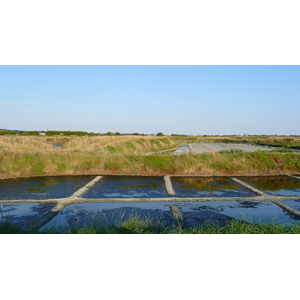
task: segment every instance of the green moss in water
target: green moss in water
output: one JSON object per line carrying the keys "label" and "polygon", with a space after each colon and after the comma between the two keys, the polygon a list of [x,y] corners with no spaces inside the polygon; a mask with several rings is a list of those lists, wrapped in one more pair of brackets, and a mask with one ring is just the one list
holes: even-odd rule
{"label": "green moss in water", "polygon": [[263,190],[278,191],[284,189],[292,190],[295,189],[299,189],[300,187],[300,182],[299,180],[286,177],[263,177],[261,178],[257,177],[259,178],[254,178],[249,180],[249,182],[254,184],[255,185],[259,188]]}
{"label": "green moss in water", "polygon": [[40,184],[40,186],[45,186],[58,185],[59,183],[55,180],[50,180],[44,183]]}
{"label": "green moss in water", "polygon": [[205,178],[197,179],[199,178],[178,178],[177,180],[179,184],[180,183],[179,187],[183,189],[190,189],[202,191],[205,190],[218,190],[222,189],[229,190],[234,190],[238,188],[235,184],[231,182],[226,179],[222,178],[217,179]]}

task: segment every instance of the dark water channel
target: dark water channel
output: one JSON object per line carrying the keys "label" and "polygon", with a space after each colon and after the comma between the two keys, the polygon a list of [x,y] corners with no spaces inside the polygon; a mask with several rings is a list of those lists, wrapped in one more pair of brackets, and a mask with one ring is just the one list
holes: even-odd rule
{"label": "dark water channel", "polygon": [[59,177],[46,177],[28,178],[14,179],[0,180],[0,200],[32,199],[48,199],[69,197],[76,191],[93,179],[96,176],[65,176]]}

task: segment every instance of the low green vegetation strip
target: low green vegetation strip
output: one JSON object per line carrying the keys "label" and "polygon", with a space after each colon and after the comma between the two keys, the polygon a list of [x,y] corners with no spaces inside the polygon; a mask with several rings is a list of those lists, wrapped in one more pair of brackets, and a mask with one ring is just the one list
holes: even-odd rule
{"label": "low green vegetation strip", "polygon": [[283,224],[274,222],[267,224],[258,224],[235,220],[229,222],[224,226],[217,225],[190,227],[186,228],[182,226],[166,226],[163,224],[154,223],[150,220],[146,221],[142,221],[136,217],[120,223],[104,226],[97,225],[80,228],[76,228],[68,229],[67,232],[53,227],[40,231],[36,230],[26,231],[18,228],[8,223],[0,223],[0,234],[300,234],[300,224]]}
{"label": "low green vegetation strip", "polygon": [[74,152],[65,153],[41,153],[41,152],[26,154],[21,153],[3,152],[0,156],[0,173],[2,178],[9,177],[60,175],[93,174],[121,174],[144,175],[162,175],[166,174],[175,175],[220,175],[261,174],[300,173],[300,154],[296,153],[269,153],[263,152],[241,153],[230,153],[226,154],[212,153],[194,154],[190,153],[181,155],[162,155],[156,154],[147,156],[112,153],[108,155],[100,155],[96,152]]}

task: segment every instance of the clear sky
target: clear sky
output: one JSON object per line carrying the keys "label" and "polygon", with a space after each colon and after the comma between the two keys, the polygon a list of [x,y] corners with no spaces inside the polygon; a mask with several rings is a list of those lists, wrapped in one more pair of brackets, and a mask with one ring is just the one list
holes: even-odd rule
{"label": "clear sky", "polygon": [[192,134],[300,134],[299,125],[300,99],[300,66],[183,66],[124,66],[7,66],[1,65],[0,70],[0,129],[36,130],[75,130],[105,133],[109,131],[125,133],[137,133]]}

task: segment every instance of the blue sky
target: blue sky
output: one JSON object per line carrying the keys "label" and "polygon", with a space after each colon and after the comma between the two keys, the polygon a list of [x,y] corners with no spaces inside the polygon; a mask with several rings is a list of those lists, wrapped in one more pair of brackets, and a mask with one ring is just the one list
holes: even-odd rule
{"label": "blue sky", "polygon": [[78,130],[104,133],[108,131],[126,133],[134,132],[145,133],[156,133],[161,131],[166,134],[278,134],[299,134],[300,88],[300,66],[186,66],[182,65],[174,66],[128,66],[124,65],[118,66],[10,66],[0,66],[0,128],[27,130]]}

